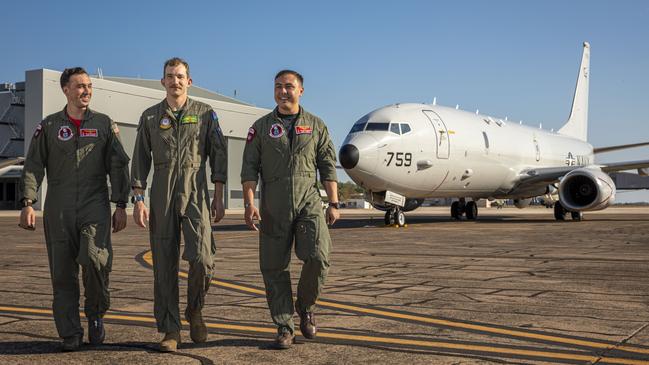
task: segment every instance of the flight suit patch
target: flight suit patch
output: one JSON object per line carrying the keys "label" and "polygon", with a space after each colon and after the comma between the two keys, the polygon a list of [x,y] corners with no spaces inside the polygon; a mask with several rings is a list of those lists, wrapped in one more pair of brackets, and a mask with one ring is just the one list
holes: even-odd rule
{"label": "flight suit patch", "polygon": [[181,124],[194,124],[198,123],[198,116],[196,115],[185,115],[181,120]]}
{"label": "flight suit patch", "polygon": [[164,129],[164,130],[168,129],[172,126],[170,118],[166,118],[166,117],[161,120],[159,125],[160,129]]}
{"label": "flight suit patch", "polygon": [[283,136],[284,134],[284,128],[280,123],[276,123],[272,125],[269,132],[269,136],[273,138],[279,138]]}
{"label": "flight suit patch", "polygon": [[38,124],[38,125],[35,130],[33,137],[33,138],[37,138],[42,132],[42,128],[43,130],[42,124]]}
{"label": "flight suit patch", "polygon": [[296,135],[305,134],[312,134],[312,128],[309,126],[295,126],[295,133]]}
{"label": "flight suit patch", "polygon": [[85,129],[80,129],[80,137],[98,137],[98,133],[97,129],[87,129],[83,128]]}
{"label": "flight suit patch", "polygon": [[256,132],[257,131],[253,128],[249,128],[248,134],[246,139],[248,144],[250,142],[254,139]]}
{"label": "flight suit patch", "polygon": [[72,130],[69,126],[61,126],[58,132],[58,139],[62,141],[68,141],[72,138],[74,134]]}
{"label": "flight suit patch", "polygon": [[218,121],[218,117],[215,111],[213,109],[211,112],[212,120],[214,121]]}

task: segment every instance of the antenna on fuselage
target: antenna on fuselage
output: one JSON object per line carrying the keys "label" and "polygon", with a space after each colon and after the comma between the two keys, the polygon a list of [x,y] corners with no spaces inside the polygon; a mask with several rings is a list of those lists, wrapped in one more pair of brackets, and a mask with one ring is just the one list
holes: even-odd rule
{"label": "antenna on fuselage", "polygon": [[432,105],[434,105],[435,107],[436,103],[436,97],[434,97],[433,100]]}
{"label": "antenna on fuselage", "polygon": [[455,109],[458,110],[459,108],[459,104],[456,104],[456,105]]}

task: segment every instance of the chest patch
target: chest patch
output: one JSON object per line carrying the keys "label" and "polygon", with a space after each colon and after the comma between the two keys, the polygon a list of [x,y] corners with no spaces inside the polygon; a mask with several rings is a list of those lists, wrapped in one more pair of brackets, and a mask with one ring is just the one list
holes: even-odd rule
{"label": "chest patch", "polygon": [[160,129],[161,129],[165,130],[170,128],[172,126],[171,121],[169,118],[166,117],[162,119],[161,120],[159,124]]}
{"label": "chest patch", "polygon": [[96,129],[88,129],[82,128],[84,129],[80,129],[80,137],[98,137],[98,130]]}
{"label": "chest patch", "polygon": [[58,139],[62,141],[66,141],[70,140],[73,136],[74,134],[72,130],[69,126],[61,126],[58,132]]}
{"label": "chest patch", "polygon": [[305,134],[312,134],[312,128],[309,126],[295,126],[295,133],[296,135]]}
{"label": "chest patch", "polygon": [[283,127],[282,124],[278,123],[276,123],[272,125],[269,132],[269,136],[273,138],[279,138],[283,136],[285,132]]}
{"label": "chest patch", "polygon": [[196,115],[185,115],[181,120],[181,124],[194,124],[198,123],[198,116]]}

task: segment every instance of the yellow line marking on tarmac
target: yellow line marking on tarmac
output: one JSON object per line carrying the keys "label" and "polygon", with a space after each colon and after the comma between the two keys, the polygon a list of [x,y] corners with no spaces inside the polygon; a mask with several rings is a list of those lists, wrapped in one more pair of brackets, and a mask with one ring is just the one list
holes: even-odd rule
{"label": "yellow line marking on tarmac", "polygon": [[[439,319],[409,314],[396,313],[375,309],[352,305],[331,302],[324,300],[318,300],[316,303],[321,306],[349,310],[364,313],[425,323],[489,333],[511,336],[519,338],[527,338],[536,340],[549,341],[555,343],[567,344],[602,349],[616,349],[628,352],[643,354],[649,354],[649,349],[638,348],[630,346],[609,344],[595,341],[583,340],[543,334],[533,333],[511,329],[506,329],[494,327],[486,325],[465,323],[449,320]],[[213,278],[212,283],[216,285],[250,293],[259,294],[265,296],[265,291],[245,286],[220,281]],[[150,250],[143,255],[143,259],[150,265],[153,265],[152,254]],[[184,272],[179,272],[180,276],[187,278],[188,274]]]}
{"label": "yellow line marking on tarmac", "polygon": [[[499,348],[482,345],[463,344],[437,341],[431,341],[408,339],[402,339],[386,337],[335,333],[331,333],[324,331],[318,331],[318,337],[325,338],[392,345],[416,346],[422,348],[440,349],[481,352],[497,355],[513,355],[545,358],[549,359],[583,361],[593,362],[600,361],[615,364],[627,364],[632,365],[641,364],[648,365],[649,361],[632,359],[609,357],[600,357],[586,354],[582,355],[538,350],[531,350],[511,348]],[[277,329],[271,328],[241,325],[206,323],[207,328],[269,334],[275,334]],[[15,312],[29,314],[43,314],[52,315],[52,310],[18,307],[0,306],[0,312]],[[107,313],[103,318],[138,322],[155,323],[155,319],[151,317],[113,314]],[[187,321],[182,321],[182,325],[188,325]]]}

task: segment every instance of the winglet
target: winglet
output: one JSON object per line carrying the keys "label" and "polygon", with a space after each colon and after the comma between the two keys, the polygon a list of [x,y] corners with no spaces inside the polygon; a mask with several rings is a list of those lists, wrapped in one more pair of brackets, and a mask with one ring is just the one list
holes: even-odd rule
{"label": "winglet", "polygon": [[588,110],[589,77],[590,51],[590,46],[588,42],[584,42],[583,47],[583,53],[575,90],[572,107],[568,120],[564,126],[559,129],[558,133],[585,141],[587,140]]}

